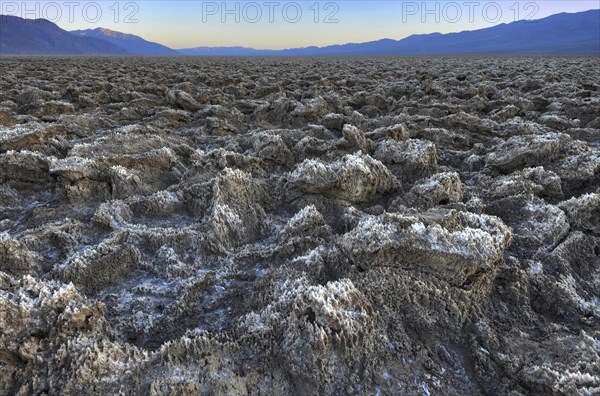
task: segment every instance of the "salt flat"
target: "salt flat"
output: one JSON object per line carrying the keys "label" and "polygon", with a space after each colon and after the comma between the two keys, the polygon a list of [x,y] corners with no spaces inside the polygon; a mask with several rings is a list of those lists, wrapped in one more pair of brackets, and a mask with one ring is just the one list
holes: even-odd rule
{"label": "salt flat", "polygon": [[596,394],[600,387],[600,57],[268,58],[1,57],[0,68],[0,394],[302,394]]}

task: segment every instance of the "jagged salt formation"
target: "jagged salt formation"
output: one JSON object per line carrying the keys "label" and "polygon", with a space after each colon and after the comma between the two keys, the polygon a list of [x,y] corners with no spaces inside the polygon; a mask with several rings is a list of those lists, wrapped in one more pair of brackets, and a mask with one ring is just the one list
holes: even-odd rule
{"label": "jagged salt formation", "polygon": [[272,395],[295,394],[422,394],[591,395],[600,393],[600,164],[598,58],[535,58],[409,59],[296,59],[8,58],[0,60],[0,366],[0,394],[173,394]]}

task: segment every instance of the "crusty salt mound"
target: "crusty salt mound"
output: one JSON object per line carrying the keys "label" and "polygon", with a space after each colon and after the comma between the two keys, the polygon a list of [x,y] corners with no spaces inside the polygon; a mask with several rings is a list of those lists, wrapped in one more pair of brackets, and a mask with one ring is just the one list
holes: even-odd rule
{"label": "crusty salt mound", "polygon": [[88,394],[355,395],[457,395],[600,394],[600,94],[598,58],[273,59],[9,58],[0,62],[0,394],[84,395]]}

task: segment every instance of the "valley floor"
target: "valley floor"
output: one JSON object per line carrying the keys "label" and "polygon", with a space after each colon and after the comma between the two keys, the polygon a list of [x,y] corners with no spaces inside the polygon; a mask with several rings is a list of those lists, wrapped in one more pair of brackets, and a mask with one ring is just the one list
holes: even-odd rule
{"label": "valley floor", "polygon": [[266,395],[379,394],[468,395],[599,394],[600,385],[600,57],[283,58],[186,58],[2,57],[0,69],[0,394],[180,394]]}

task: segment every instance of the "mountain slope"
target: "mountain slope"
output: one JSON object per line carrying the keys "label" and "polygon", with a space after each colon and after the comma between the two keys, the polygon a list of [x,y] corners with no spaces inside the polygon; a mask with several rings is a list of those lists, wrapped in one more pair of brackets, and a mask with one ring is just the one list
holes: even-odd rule
{"label": "mountain slope", "polygon": [[0,54],[84,54],[115,55],[128,54],[125,50],[107,41],[94,38],[78,37],[60,28],[52,22],[42,19],[24,19],[12,16],[0,15]]}
{"label": "mountain slope", "polygon": [[600,9],[571,14],[562,13],[534,21],[519,21],[478,30],[444,34],[436,33],[410,36],[401,40],[384,39],[375,41],[318,47],[295,48],[283,50],[263,50],[241,47],[198,47],[176,51],[160,44],[147,41],[141,37],[100,28],[69,32],[44,19],[31,20],[10,16],[0,15],[0,54],[104,54],[169,55],[234,56],[345,56],[487,54],[600,54]]}
{"label": "mountain slope", "polygon": [[466,31],[458,33],[442,34],[437,33],[422,35],[414,35],[398,41],[388,40],[359,44],[352,44],[319,49],[317,52],[323,52],[352,55],[368,52],[374,55],[391,55],[400,54],[421,55],[444,54],[511,54],[572,53],[593,53],[600,54],[600,9],[574,14],[559,14],[535,21],[519,21],[508,24],[503,24],[489,28],[472,31]]}
{"label": "mountain slope", "polygon": [[385,39],[362,43],[353,43],[320,47],[297,48],[282,50],[257,50],[239,47],[195,48],[178,50],[184,55],[244,55],[299,56],[327,56],[432,55],[467,54],[600,54],[600,9],[577,13],[564,13],[553,15],[536,21],[519,21],[478,30],[444,34],[436,33],[410,36],[401,40]]}
{"label": "mountain slope", "polygon": [[124,33],[102,28],[95,28],[97,29],[77,30],[69,32],[80,37],[90,37],[107,41],[122,48],[132,55],[178,55],[179,53],[163,45],[148,41],[138,36]]}

